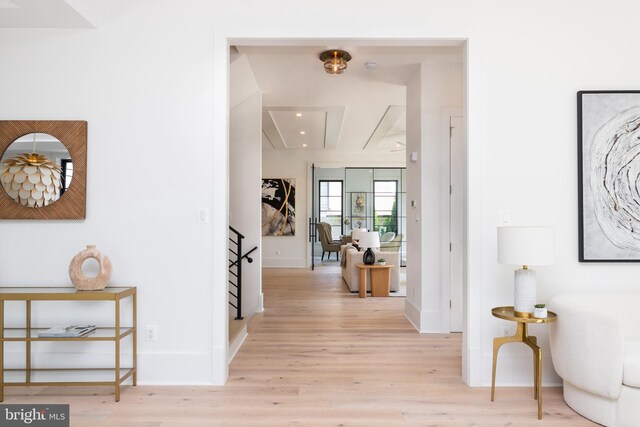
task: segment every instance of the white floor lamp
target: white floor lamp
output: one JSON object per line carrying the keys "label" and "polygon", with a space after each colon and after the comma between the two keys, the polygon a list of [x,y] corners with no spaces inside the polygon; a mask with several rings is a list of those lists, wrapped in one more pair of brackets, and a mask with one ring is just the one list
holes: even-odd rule
{"label": "white floor lamp", "polygon": [[532,317],[536,300],[536,282],[535,271],[527,268],[532,265],[549,265],[554,263],[554,231],[553,227],[531,226],[510,226],[506,227],[498,227],[498,262],[504,264],[523,266],[514,273],[514,313],[520,317]]}

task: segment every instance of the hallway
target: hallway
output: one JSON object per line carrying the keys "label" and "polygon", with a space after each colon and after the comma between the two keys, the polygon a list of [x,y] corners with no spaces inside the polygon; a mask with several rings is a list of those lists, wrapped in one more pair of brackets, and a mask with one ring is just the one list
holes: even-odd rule
{"label": "hallway", "polygon": [[538,422],[531,388],[503,389],[496,390],[496,402],[490,403],[490,390],[486,388],[469,389],[461,380],[461,334],[419,335],[404,317],[404,298],[360,298],[348,292],[340,276],[339,268],[326,266],[312,272],[305,269],[264,269],[265,312],[261,321],[253,331],[231,365],[228,388],[237,389],[238,396],[247,396],[251,409],[241,425],[327,426],[332,425],[386,426],[464,425],[485,426],[515,425],[520,426],[560,425],[573,426],[594,425],[576,414],[563,403],[560,389],[544,389],[544,419]]}

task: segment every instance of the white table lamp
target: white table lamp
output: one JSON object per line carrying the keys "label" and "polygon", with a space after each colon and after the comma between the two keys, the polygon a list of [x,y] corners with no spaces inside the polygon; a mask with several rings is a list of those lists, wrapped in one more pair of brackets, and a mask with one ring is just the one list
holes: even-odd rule
{"label": "white table lamp", "polygon": [[553,227],[531,226],[509,226],[505,227],[498,227],[497,235],[498,239],[498,263],[523,266],[514,273],[514,313],[520,317],[531,317],[536,303],[536,284],[535,271],[527,268],[532,265],[549,265],[554,263],[554,231]]}
{"label": "white table lamp", "polygon": [[373,252],[372,248],[379,248],[380,244],[379,235],[377,231],[371,232],[364,232],[360,234],[359,247],[366,248],[366,250],[363,256],[363,263],[366,265],[373,265],[375,262],[375,256]]}
{"label": "white table lamp", "polygon": [[356,243],[359,241],[360,237],[362,234],[367,232],[367,229],[365,228],[357,228],[352,230],[352,240],[355,244]]}

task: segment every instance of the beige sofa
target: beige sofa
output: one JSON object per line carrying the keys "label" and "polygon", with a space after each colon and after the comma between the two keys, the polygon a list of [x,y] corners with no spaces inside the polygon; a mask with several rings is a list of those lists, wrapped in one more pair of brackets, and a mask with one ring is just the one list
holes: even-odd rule
{"label": "beige sofa", "polygon": [[[363,263],[363,251],[357,251],[352,245],[342,245],[341,252],[342,277],[351,292],[357,292],[359,289],[359,270],[355,265]],[[380,258],[385,258],[387,264],[393,265],[390,272],[390,292],[398,291],[400,287],[400,252],[382,252],[374,250],[376,261]],[[367,278],[367,290],[370,291],[370,277]]]}

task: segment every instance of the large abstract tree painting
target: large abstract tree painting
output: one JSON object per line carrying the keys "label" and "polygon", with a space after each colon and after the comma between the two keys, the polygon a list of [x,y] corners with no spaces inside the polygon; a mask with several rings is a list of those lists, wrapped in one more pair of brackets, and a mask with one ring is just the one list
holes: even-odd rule
{"label": "large abstract tree painting", "polygon": [[262,236],[295,236],[295,179],[278,179],[262,179]]}

